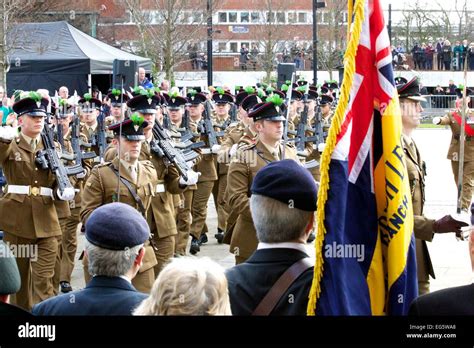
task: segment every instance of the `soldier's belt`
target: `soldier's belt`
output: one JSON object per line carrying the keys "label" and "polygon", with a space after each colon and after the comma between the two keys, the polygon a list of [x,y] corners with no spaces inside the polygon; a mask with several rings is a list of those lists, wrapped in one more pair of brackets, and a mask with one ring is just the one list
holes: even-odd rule
{"label": "soldier's belt", "polygon": [[52,198],[53,198],[53,191],[51,188],[41,187],[37,187],[28,185],[7,185],[6,193],[17,194],[24,194],[30,196],[30,195],[35,196],[48,196]]}

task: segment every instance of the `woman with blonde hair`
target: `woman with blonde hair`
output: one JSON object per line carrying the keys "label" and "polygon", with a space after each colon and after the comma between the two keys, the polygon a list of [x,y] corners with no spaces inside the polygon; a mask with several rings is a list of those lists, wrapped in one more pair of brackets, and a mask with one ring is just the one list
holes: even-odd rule
{"label": "woman with blonde hair", "polygon": [[171,260],[163,269],[154,283],[151,291],[149,297],[142,302],[132,314],[136,315],[231,315],[227,281],[222,267],[207,257],[203,258],[187,257],[179,257]]}

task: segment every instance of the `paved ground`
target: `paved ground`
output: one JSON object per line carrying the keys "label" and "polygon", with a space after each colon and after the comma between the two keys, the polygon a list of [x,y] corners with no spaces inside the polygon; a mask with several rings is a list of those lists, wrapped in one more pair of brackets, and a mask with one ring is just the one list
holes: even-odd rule
{"label": "paved ground", "polygon": [[[446,158],[451,132],[446,129],[426,129],[416,131],[414,136],[426,163],[428,170],[425,215],[431,218],[439,218],[449,213],[455,213],[456,207],[456,189],[450,163]],[[468,253],[468,243],[457,241],[453,234],[436,235],[432,243],[428,243],[437,279],[432,280],[432,291],[448,287],[470,283],[472,275]],[[211,232],[208,244],[202,247],[198,257],[209,256],[226,268],[234,265],[234,258],[228,251],[228,245],[218,245]],[[81,263],[77,262],[73,275],[72,283],[75,289],[84,286]],[[209,203],[208,227],[210,231],[216,231],[217,222],[213,199]],[[79,250],[82,250],[83,237],[79,236]],[[310,249],[314,251],[312,245]]]}

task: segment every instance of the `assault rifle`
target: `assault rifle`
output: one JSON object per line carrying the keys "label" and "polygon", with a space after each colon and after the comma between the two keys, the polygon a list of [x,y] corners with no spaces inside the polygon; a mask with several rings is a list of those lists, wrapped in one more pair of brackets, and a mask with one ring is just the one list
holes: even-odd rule
{"label": "assault rifle", "polygon": [[184,179],[187,180],[187,171],[191,169],[186,162],[192,161],[200,155],[196,152],[191,150],[183,152],[176,148],[171,145],[172,141],[166,132],[160,124],[156,122],[153,128],[153,139],[150,144],[150,148],[152,152],[160,158],[164,158],[166,166],[167,165],[173,164]]}
{"label": "assault rifle", "polygon": [[59,190],[62,194],[66,188],[73,188],[73,187],[69,180],[68,176],[75,175],[82,173],[84,170],[80,164],[76,164],[73,166],[65,167],[60,160],[55,148],[53,138],[53,131],[47,123],[42,130],[41,137],[45,148],[37,152],[36,163],[43,169],[48,169],[55,175]]}
{"label": "assault rifle", "polygon": [[[210,150],[215,145],[219,145],[217,138],[219,136],[224,136],[224,131],[216,132],[212,123],[211,116],[212,112],[210,102],[206,100],[205,105],[204,114],[202,119],[199,125],[200,133],[208,138],[208,143]],[[211,151],[206,151],[209,153]]]}

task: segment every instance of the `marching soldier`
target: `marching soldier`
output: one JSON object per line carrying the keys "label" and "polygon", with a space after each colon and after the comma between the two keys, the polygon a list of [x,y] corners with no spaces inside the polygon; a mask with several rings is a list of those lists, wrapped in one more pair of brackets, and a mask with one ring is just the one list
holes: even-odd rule
{"label": "marching soldier", "polygon": [[253,179],[259,169],[271,162],[281,160],[284,154],[286,159],[298,160],[295,148],[288,144],[282,144],[283,126],[285,108],[282,99],[274,96],[269,102],[257,104],[249,115],[254,121],[258,136],[257,143],[239,148],[230,165],[228,177],[228,188],[230,213],[229,220],[233,223],[227,228],[226,238],[231,237],[230,252],[234,253],[237,264],[244,262],[256,249],[258,243],[255,230],[249,208],[249,200],[248,193]]}
{"label": "marching soldier", "polygon": [[[208,148],[202,150],[203,155],[201,159],[195,166],[195,170],[201,174],[197,183],[197,188],[194,192],[191,212],[192,214],[192,222],[190,232],[192,238],[189,252],[193,255],[200,251],[201,240],[201,236],[205,236],[205,229],[207,213],[207,204],[215,183],[218,178],[216,155],[220,149],[220,144],[214,144],[211,148],[209,145],[209,138],[205,135],[201,135],[201,141],[205,141]],[[204,111],[200,103],[193,111],[190,107],[190,116],[192,121],[198,125],[198,129],[203,127],[202,111]]]}
{"label": "marching soldier", "polygon": [[[464,153],[463,162],[463,171],[461,207],[464,211],[468,212],[471,204],[473,191],[474,167],[474,114],[470,108],[466,111],[465,132]],[[437,125],[449,125],[452,132],[452,137],[447,157],[451,161],[452,169],[456,187],[458,184],[458,180],[460,156],[460,144],[463,139],[460,140],[462,119],[462,105],[454,111],[449,112],[444,117],[433,117],[433,123]],[[474,94],[470,89],[466,89],[466,104],[469,105],[471,99],[470,96]],[[462,90],[457,88],[458,97],[462,98]]]}
{"label": "marching soldier", "polygon": [[[227,184],[228,162],[224,161],[219,161],[219,156],[216,156],[217,161],[216,165],[217,167],[218,179],[215,183],[212,192],[217,212],[218,220],[218,234],[226,230],[226,222],[228,214],[226,207],[225,196],[225,192]],[[218,88],[212,97],[216,106],[216,110],[214,122],[218,125],[223,125],[230,116],[229,115],[230,106],[234,101],[234,97],[229,93],[225,92],[221,89]],[[223,136],[218,138],[219,143],[223,143]]]}
{"label": "marching soldier", "polygon": [[[192,213],[192,208],[194,193],[197,189],[197,185],[188,185],[181,195],[181,203],[177,210],[177,228],[178,232],[175,250],[176,255],[186,255],[186,248],[190,233]],[[207,99],[205,95],[201,93],[196,93],[193,91],[189,91],[187,97],[189,116],[189,125],[190,129],[193,133],[197,133],[197,124],[201,117],[203,110],[203,104]]]}
{"label": "marching soldier", "polygon": [[320,109],[321,111],[321,115],[322,125],[324,137],[324,143],[327,136],[331,123],[333,114],[331,110],[331,106],[333,101],[333,97],[326,95],[321,95],[319,102]]}
{"label": "marching soldier", "polygon": [[[115,136],[113,143],[119,154],[113,161],[100,164],[94,167],[85,185],[82,199],[81,220],[84,225],[93,210],[102,205],[118,201],[133,206],[146,218],[155,192],[158,180],[155,168],[150,161],[139,161],[142,143],[145,139],[144,132],[147,122],[140,118],[133,119],[127,119],[120,123],[114,125],[109,128],[114,132]],[[146,251],[142,266],[132,283],[137,290],[145,293],[149,292],[155,279],[154,268],[157,264],[156,256],[149,241],[145,246]],[[90,278],[87,269],[88,265],[86,254],[83,260],[86,284]]]}
{"label": "marching soldier", "polygon": [[[77,228],[80,221],[80,215],[81,203],[84,180],[86,174],[76,175],[75,180],[70,180],[77,192],[74,199],[68,202],[70,211],[70,215],[64,219],[64,223],[60,218],[62,233],[62,237],[60,249],[60,258],[59,273],[55,277],[55,281],[58,280],[61,292],[66,293],[72,291],[71,278],[75,262],[74,262],[77,249]],[[63,127],[65,147],[72,155],[73,151],[71,145],[72,132],[69,125],[73,117],[79,117],[73,114],[73,110],[68,103],[59,109],[59,124]],[[85,135],[81,133],[80,137],[83,142],[87,142]],[[84,168],[87,173],[90,168],[87,166]],[[85,166],[84,162],[79,164]]]}
{"label": "marching soldier", "polygon": [[[80,106],[80,111],[81,119],[83,122],[80,132],[85,135],[89,143],[93,143],[93,139],[98,131],[98,125],[97,118],[99,114],[102,104],[100,100],[92,97],[90,94],[86,93],[78,102]],[[98,144],[96,144],[90,148],[89,151],[93,151],[97,154],[99,154]]]}
{"label": "marching soldier", "polygon": [[419,151],[411,136],[412,132],[420,124],[420,116],[422,109],[420,102],[426,100],[420,95],[418,81],[415,77],[414,79],[409,82],[397,86],[402,114],[403,133],[402,138],[408,175],[412,197],[414,220],[414,231],[416,239],[416,249],[418,282],[419,294],[421,295],[429,292],[429,276],[435,278],[434,272],[426,242],[432,240],[435,233],[457,232],[457,234],[461,232],[460,228],[468,225],[461,222],[454,220],[449,214],[438,220],[427,219],[423,214],[423,208],[425,200],[425,182],[426,168]]}
{"label": "marching soldier", "polygon": [[66,202],[74,198],[74,190],[68,188],[62,193],[56,190],[56,177],[48,170],[44,170],[38,167],[35,160],[37,151],[44,149],[41,133],[45,126],[44,122],[47,112],[48,100],[35,92],[30,92],[26,97],[13,104],[13,111],[18,115],[21,128],[20,134],[10,133],[4,130],[0,142],[0,162],[8,183],[4,195],[0,200],[0,211],[3,215],[0,219],[0,229],[4,231],[4,240],[18,250],[26,250],[28,255],[17,255],[17,262],[21,277],[21,288],[15,297],[14,303],[27,310],[31,310],[33,304],[40,302],[54,295],[53,282],[54,269],[58,247],[58,237],[61,233],[58,217],[54,203],[55,197]]}
{"label": "marching soldier", "polygon": [[[127,103],[129,107],[143,117],[148,124],[144,129],[145,141],[142,147],[139,159],[151,161],[156,171],[158,182],[155,195],[152,199],[151,206],[151,211],[148,219],[156,248],[155,253],[158,263],[155,267],[155,278],[163,267],[174,255],[177,235],[177,227],[175,217],[175,208],[173,204],[173,195],[177,195],[182,194],[187,187],[194,186],[197,182],[199,174],[191,170],[187,174],[188,179],[184,180],[173,165],[169,165],[151,151],[151,143],[154,139],[152,130],[156,121],[154,111],[160,99],[153,97],[150,105],[148,97],[144,96],[139,96],[132,99]],[[172,97],[170,100],[172,107],[177,107]]]}
{"label": "marching soldier", "polygon": [[129,99],[128,95],[124,93],[117,89],[113,89],[107,96],[108,100],[110,100],[110,115],[106,119],[106,126],[116,123],[121,122],[125,118],[126,110],[126,104]]}

